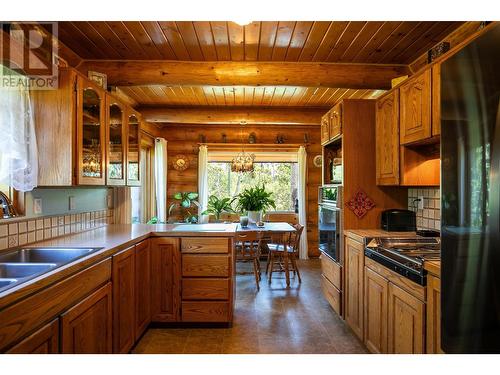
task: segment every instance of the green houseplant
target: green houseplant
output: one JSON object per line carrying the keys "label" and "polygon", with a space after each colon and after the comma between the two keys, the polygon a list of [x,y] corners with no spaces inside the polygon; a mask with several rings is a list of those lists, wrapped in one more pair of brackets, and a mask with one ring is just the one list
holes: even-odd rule
{"label": "green houseplant", "polygon": [[244,189],[237,197],[238,201],[237,206],[238,210],[242,212],[248,212],[249,222],[257,222],[261,221],[262,217],[262,211],[272,208],[276,209],[275,201],[272,198],[272,193],[266,191],[264,185],[260,186]]}
{"label": "green houseplant", "polygon": [[234,211],[232,207],[232,203],[234,202],[235,198],[232,199],[228,197],[224,198],[219,198],[215,195],[211,195],[208,200],[207,205],[207,209],[201,213],[204,215],[214,214],[216,222],[220,222],[220,215],[225,212],[229,213],[233,213]]}
{"label": "green houseplant", "polygon": [[[195,192],[179,192],[175,194],[174,193],[173,197],[175,201],[170,204],[168,212],[169,218],[174,208],[179,208],[183,216],[183,221],[187,223],[197,223],[198,219],[197,211],[200,203],[196,200],[199,195]],[[193,212],[193,208],[197,210]]]}

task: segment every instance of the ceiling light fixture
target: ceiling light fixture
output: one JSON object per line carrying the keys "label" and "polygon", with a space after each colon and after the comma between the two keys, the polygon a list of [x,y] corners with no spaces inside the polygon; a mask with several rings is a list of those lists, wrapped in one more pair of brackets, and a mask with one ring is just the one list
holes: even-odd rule
{"label": "ceiling light fixture", "polygon": [[235,23],[238,25],[243,27],[252,23],[253,22],[247,19],[241,18],[243,19],[235,20],[231,21]]}

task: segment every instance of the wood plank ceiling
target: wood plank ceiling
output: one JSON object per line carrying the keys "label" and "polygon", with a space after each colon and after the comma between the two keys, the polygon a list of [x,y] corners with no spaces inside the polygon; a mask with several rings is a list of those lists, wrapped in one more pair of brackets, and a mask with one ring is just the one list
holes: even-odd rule
{"label": "wood plank ceiling", "polygon": [[[143,22],[110,22],[93,21],[89,22],[59,22],[59,39],[84,59],[92,60],[163,60],[202,61],[259,61],[397,64],[409,64],[457,28],[464,22],[420,22],[336,21],[332,22],[324,21],[311,22],[303,21],[272,21],[254,22],[243,27],[231,22],[172,21],[162,22],[151,21]],[[373,90],[352,90],[348,88],[289,87],[208,86],[180,86],[152,85],[121,87],[123,91],[141,105],[294,106],[331,106],[342,98],[365,98],[376,97],[380,92]]]}

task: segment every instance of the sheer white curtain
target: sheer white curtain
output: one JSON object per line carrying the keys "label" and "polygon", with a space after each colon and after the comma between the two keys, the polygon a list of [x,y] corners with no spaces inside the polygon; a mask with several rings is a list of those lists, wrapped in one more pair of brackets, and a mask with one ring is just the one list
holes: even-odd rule
{"label": "sheer white curtain", "polygon": [[155,152],[154,156],[155,160],[154,166],[155,172],[155,185],[156,205],[157,217],[160,222],[167,222],[167,194],[166,196],[167,188],[167,168],[168,164],[167,157],[167,141],[163,138],[155,138]]}
{"label": "sheer white curtain", "polygon": [[306,182],[307,174],[307,153],[304,146],[300,146],[298,153],[298,195],[299,223],[304,226],[304,229],[301,237],[300,246],[300,259],[307,259],[308,257],[307,227],[307,217],[306,206],[307,192],[306,190],[307,186]]}
{"label": "sheer white curtain", "polygon": [[0,184],[8,185],[19,191],[30,191],[37,186],[38,170],[38,163],[36,137],[31,103],[29,90],[21,85],[17,87],[6,88],[4,87],[0,88]]}
{"label": "sheer white curtain", "polygon": [[198,166],[198,191],[199,197],[198,199],[200,204],[199,211],[199,223],[204,223],[208,222],[208,215],[200,215],[207,207],[208,197],[208,149],[206,145],[202,145],[199,147]]}

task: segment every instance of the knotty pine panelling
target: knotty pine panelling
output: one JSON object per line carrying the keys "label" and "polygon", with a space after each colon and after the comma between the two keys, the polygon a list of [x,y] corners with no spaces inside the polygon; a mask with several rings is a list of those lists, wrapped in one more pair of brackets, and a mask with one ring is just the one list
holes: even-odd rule
{"label": "knotty pine panelling", "polygon": [[[168,142],[168,164],[167,185],[168,205],[171,203],[173,194],[180,191],[198,191],[198,145],[201,133],[205,136],[207,143],[222,143],[222,133],[226,134],[227,143],[241,143],[240,126],[194,125],[185,125],[169,124],[162,127],[161,134]],[[288,144],[302,144],[304,140],[304,134],[308,133],[309,143],[308,149],[307,202],[309,256],[314,257],[319,256],[318,243],[317,192],[321,182],[321,169],[313,166],[313,157],[321,154],[320,135],[320,126],[262,126],[246,126],[242,136],[246,143],[249,133],[254,132],[257,139],[257,143],[274,144],[277,133],[284,134]],[[189,159],[190,165],[186,171],[177,171],[171,167],[173,161],[177,154],[185,154]]]}
{"label": "knotty pine panelling", "polygon": [[374,63],[394,63],[409,64],[449,34],[461,26],[464,22],[404,21],[314,21],[255,21],[243,27],[229,21],[134,21],[130,22],[112,21],[59,21],[59,37],[62,42],[84,59],[102,59],[210,61],[281,61],[295,62],[300,61]]}

